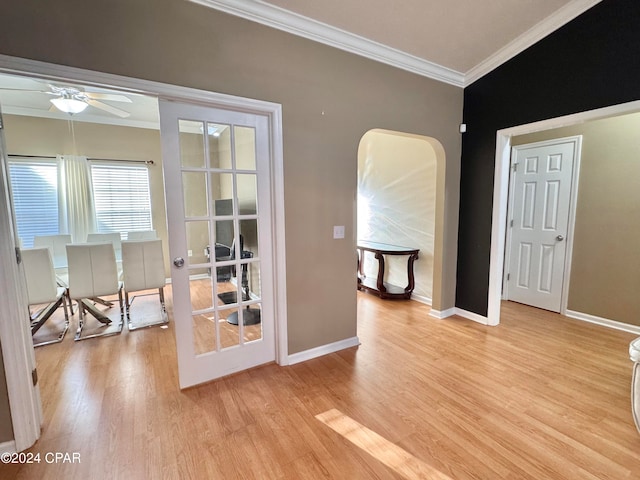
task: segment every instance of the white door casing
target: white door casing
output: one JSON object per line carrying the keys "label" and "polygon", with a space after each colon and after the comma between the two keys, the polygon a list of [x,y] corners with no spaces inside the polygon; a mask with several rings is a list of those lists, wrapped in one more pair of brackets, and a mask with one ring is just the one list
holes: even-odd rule
{"label": "white door casing", "polygon": [[[160,113],[172,276],[173,302],[180,386],[184,388],[275,360],[275,289],[272,281],[274,256],[271,211],[272,202],[268,119],[264,116],[164,100],[160,100]],[[219,246],[231,247],[230,257],[219,256],[216,252]],[[229,303],[220,301],[224,295],[232,295]],[[205,259],[201,254],[203,247],[208,253]],[[234,315],[237,324],[233,325],[231,319]],[[243,160],[248,153],[250,161]]]}
{"label": "white door casing", "polygon": [[0,303],[0,334],[9,400],[14,436],[14,448],[18,451],[24,450],[34,444],[39,437],[42,420],[42,414],[39,387],[31,378],[37,379],[35,357],[29,324],[27,299],[23,273],[16,256],[17,238],[9,187],[8,166],[6,156],[2,115],[0,110],[0,288],[3,293],[3,299]]}
{"label": "white door casing", "polygon": [[512,151],[512,160],[506,266],[504,283],[506,299],[561,313],[566,306],[565,272],[568,268],[570,258],[567,253],[572,227],[570,220],[572,208],[574,168],[579,147],[580,138],[561,139],[514,147]]}

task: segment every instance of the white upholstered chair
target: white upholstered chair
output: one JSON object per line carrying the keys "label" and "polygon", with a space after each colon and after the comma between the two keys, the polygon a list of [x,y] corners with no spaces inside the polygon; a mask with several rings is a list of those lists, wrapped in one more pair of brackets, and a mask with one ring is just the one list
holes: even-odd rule
{"label": "white upholstered chair", "polygon": [[64,310],[65,320],[64,327],[57,339],[33,344],[38,346],[62,341],[69,325],[66,297],[66,288],[57,285],[51,253],[48,247],[25,249],[21,251],[22,262],[24,267],[29,307],[47,305],[33,314],[29,311],[32,335],[36,333],[62,304]]}
{"label": "white upholstered chair", "polygon": [[63,269],[67,267],[66,245],[72,243],[72,237],[68,234],[60,234],[56,235],[34,236],[34,247],[48,247],[51,252],[53,263],[55,269]]}
{"label": "white upholstered chair", "polygon": [[127,240],[149,240],[158,239],[157,234],[155,230],[147,230],[143,231],[131,231],[127,232]]}
{"label": "white upholstered chair", "polygon": [[[166,312],[164,298],[165,274],[164,267],[162,242],[159,238],[155,240],[127,241],[122,241],[122,277],[124,282],[125,300],[125,306],[129,330],[167,323],[168,319]],[[138,322],[131,318],[131,310],[133,299],[129,300],[129,294],[138,291],[157,289],[160,303],[160,314],[159,318]]]}
{"label": "white upholstered chair", "polygon": [[48,235],[34,236],[34,247],[38,248],[43,247],[49,248],[52,258],[57,282],[59,286],[64,287],[67,291],[67,297],[69,301],[70,314],[73,315],[73,307],[68,292],[68,266],[66,250],[66,245],[72,243],[72,236],[69,234],[57,234],[55,235]]}
{"label": "white upholstered chair", "polygon": [[121,237],[120,233],[116,232],[112,232],[110,233],[89,233],[87,236],[87,243],[102,243],[111,242],[114,248],[116,259],[119,263],[121,260]]}
{"label": "white upholstered chair", "polygon": [[[69,289],[70,297],[78,302],[79,324],[76,333],[75,340],[120,333],[122,329],[124,318],[124,310],[122,296],[122,283],[119,279],[119,275],[114,248],[112,243],[67,244],[67,253],[69,269]],[[120,321],[116,329],[110,329],[103,332],[82,337],[82,332],[85,321],[85,312],[89,313],[104,325],[109,325],[112,321],[95,306],[94,301],[110,307],[112,303],[99,299],[99,297],[108,296],[117,294],[120,311]]]}

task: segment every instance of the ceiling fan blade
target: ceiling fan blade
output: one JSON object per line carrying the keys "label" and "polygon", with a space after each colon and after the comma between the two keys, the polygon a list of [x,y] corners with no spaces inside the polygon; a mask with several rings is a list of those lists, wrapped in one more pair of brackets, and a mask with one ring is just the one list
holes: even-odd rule
{"label": "ceiling fan blade", "polygon": [[85,102],[96,108],[106,111],[122,118],[130,117],[130,113],[115,107],[113,107],[102,102],[88,98]]}
{"label": "ceiling fan blade", "polygon": [[23,92],[26,93],[39,93],[51,95],[57,95],[59,94],[50,91],[42,90],[28,89],[12,88],[8,88],[0,87],[0,90],[3,91]]}
{"label": "ceiling fan blade", "polygon": [[123,95],[112,94],[108,94],[89,92],[83,92],[88,98],[93,99],[113,101],[120,102],[132,103],[131,99]]}

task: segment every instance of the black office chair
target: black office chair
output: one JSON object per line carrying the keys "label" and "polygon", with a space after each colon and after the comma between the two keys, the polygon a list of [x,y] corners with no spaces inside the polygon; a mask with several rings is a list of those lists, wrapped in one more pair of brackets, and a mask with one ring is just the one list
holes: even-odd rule
{"label": "black office chair", "polygon": [[[261,322],[261,313],[260,309],[246,306],[242,313],[243,313],[243,325],[254,325]],[[241,280],[242,300],[246,301],[250,300],[250,292],[248,278],[248,266],[246,262],[241,265]],[[241,259],[253,258],[253,252],[244,250],[244,244],[243,235],[239,235]],[[239,312],[232,312],[227,318],[227,323],[234,325],[238,325],[239,321],[238,322]],[[231,259],[235,259],[235,238],[231,248]]]}

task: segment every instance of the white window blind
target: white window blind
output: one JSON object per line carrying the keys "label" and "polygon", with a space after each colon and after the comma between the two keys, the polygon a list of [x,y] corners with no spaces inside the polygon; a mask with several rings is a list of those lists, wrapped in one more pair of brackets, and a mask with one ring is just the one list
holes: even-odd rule
{"label": "white window blind", "polygon": [[150,194],[148,171],[146,167],[112,165],[104,164],[91,164],[91,171],[97,232],[125,232],[152,229]]}
{"label": "white window blind", "polygon": [[24,248],[29,248],[33,246],[33,237],[37,235],[51,235],[59,233],[57,167],[56,163],[46,162],[9,162],[9,170],[12,198],[18,234]]}

